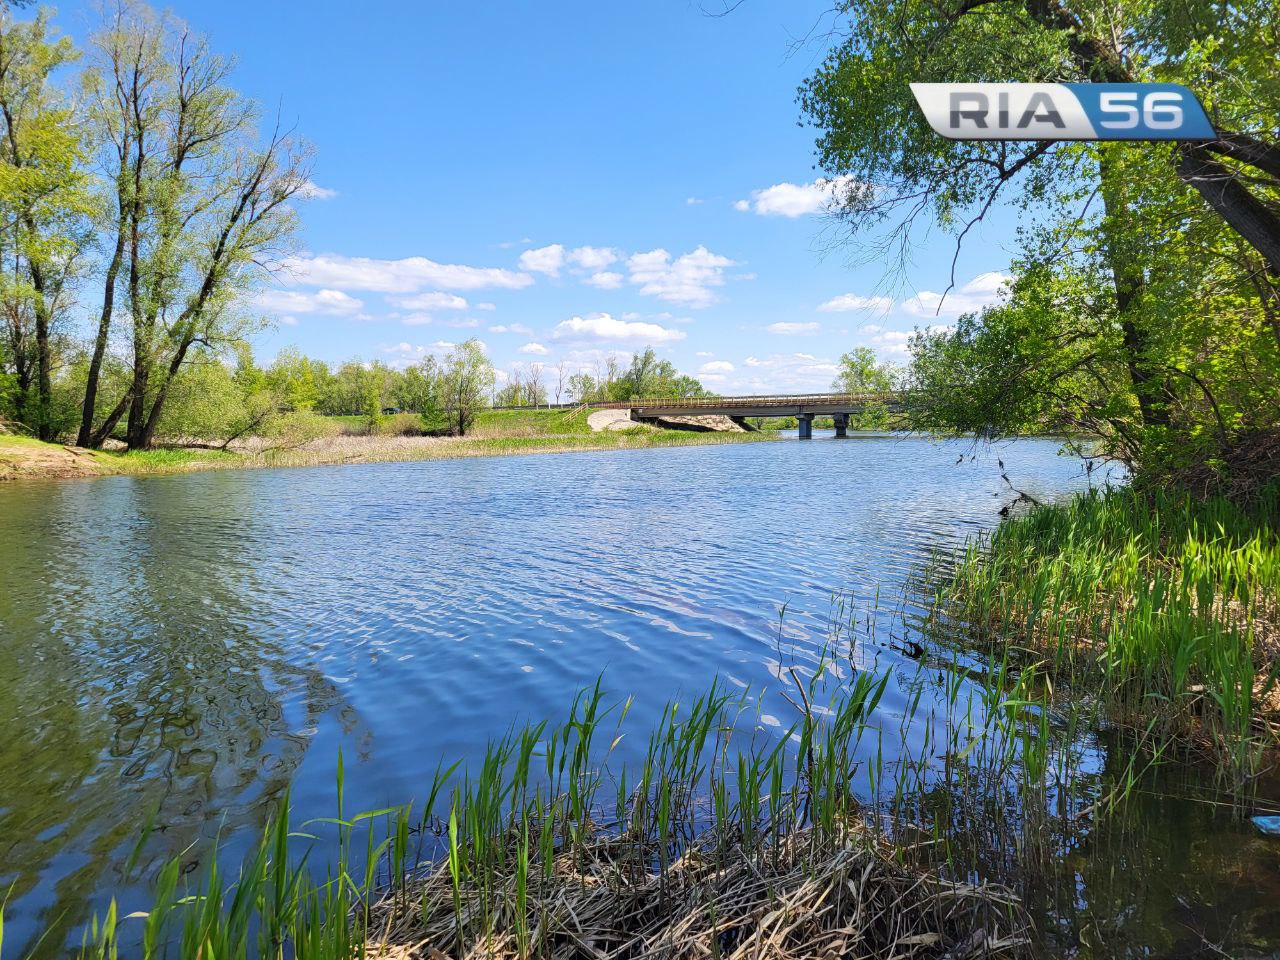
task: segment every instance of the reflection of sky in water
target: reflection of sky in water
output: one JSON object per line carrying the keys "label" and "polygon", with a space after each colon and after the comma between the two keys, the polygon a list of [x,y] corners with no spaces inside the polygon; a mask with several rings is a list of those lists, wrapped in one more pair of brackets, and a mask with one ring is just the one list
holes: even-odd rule
{"label": "reflection of sky in water", "polygon": [[[290,784],[300,817],[331,814],[337,748],[345,750],[351,808],[420,799],[439,758],[474,754],[516,718],[561,717],[574,691],[604,674],[608,690],[639,695],[627,726],[643,732],[669,697],[703,691],[716,674],[758,693],[762,727],[790,725],[793,709],[776,692],[829,635],[833,593],[844,593],[850,613],[880,597],[894,609],[912,565],[992,524],[1011,495],[995,463],[999,455],[1017,487],[1043,499],[1086,484],[1079,461],[1056,457],[1054,442],[1017,442],[968,458],[972,445],[895,439],[826,441],[190,475],[11,486],[0,500],[0,721],[11,734],[0,752],[0,885],[18,881],[5,921],[19,943],[37,927],[36,911],[65,910],[73,920],[85,896],[122,893],[127,910],[142,902],[119,872],[139,823],[158,807],[162,828],[148,846],[147,864],[211,835],[247,838]],[[891,683],[876,724],[897,737],[908,688]],[[912,664],[879,642],[858,651],[860,666]]]}

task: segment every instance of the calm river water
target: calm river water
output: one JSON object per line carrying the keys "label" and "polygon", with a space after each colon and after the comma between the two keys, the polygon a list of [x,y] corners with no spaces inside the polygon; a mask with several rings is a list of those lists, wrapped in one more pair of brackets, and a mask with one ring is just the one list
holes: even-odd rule
{"label": "calm river water", "polygon": [[[290,790],[298,818],[332,814],[338,749],[346,757],[348,810],[420,799],[438,762],[474,755],[518,718],[561,717],[575,691],[602,675],[609,691],[640,696],[632,714],[640,730],[670,696],[702,692],[715,676],[754,690],[778,687],[780,655],[804,659],[826,637],[834,593],[865,605],[876,595],[893,598],[928,555],[992,526],[1013,495],[999,475],[998,456],[1017,486],[1044,500],[1087,485],[1079,461],[1058,457],[1052,441],[1022,441],[981,452],[966,444],[883,437],[633,451],[18,484],[0,488],[0,889],[11,889],[5,918],[5,942],[54,953],[86,916],[116,895],[124,911],[145,906],[145,886],[123,873],[142,823],[159,811],[136,874],[184,850],[193,870],[216,833],[235,854]],[[1151,805],[1137,869],[1169,872],[1168,890],[1151,880],[1153,906],[1134,923],[1164,925],[1184,892],[1199,907],[1257,913],[1248,888],[1272,898],[1279,887],[1275,852],[1208,804],[1169,800]],[[760,705],[763,722],[792,719],[785,701],[765,689]],[[892,717],[906,695],[891,686],[880,709]],[[887,646],[859,654],[891,666],[896,655]],[[1177,889],[1180,877],[1194,877],[1196,890]],[[1194,854],[1170,851],[1196,842]]]}

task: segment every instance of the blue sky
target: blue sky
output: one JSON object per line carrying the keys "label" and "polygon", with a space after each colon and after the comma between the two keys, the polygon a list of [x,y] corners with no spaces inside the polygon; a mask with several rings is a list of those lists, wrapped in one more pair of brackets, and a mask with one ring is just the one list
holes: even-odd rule
{"label": "blue sky", "polygon": [[[825,389],[839,353],[863,344],[901,361],[905,336],[914,326],[948,322],[959,311],[992,299],[997,272],[1007,267],[1012,230],[1002,217],[974,232],[959,261],[958,283],[939,317],[932,310],[948,282],[953,241],[939,234],[918,250],[905,287],[884,289],[884,264],[851,265],[856,249],[831,246],[836,228],[821,214],[823,190],[814,184],[813,130],[798,126],[797,86],[823,54],[826,2],[752,0],[722,18],[706,15],[716,1],[657,0],[647,3],[287,3],[280,0],[176,0],[171,8],[238,61],[236,84],[273,111],[276,106],[315,147],[315,197],[302,210],[301,248],[291,270],[256,305],[274,323],[255,343],[264,360],[288,344],[333,362],[354,358],[402,363],[475,335],[501,370],[532,361],[588,368],[607,355],[650,346],[721,393]],[[94,17],[92,3],[63,4],[57,22],[79,39]]]}

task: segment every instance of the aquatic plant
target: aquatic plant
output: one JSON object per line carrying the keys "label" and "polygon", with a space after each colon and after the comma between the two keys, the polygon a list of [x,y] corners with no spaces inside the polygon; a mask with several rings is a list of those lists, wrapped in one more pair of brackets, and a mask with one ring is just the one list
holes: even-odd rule
{"label": "aquatic plant", "polygon": [[937,598],[933,625],[941,632],[974,640],[982,647],[1040,660],[1062,703],[1094,701],[1106,719],[1150,742],[1212,753],[1222,774],[1237,787],[1245,787],[1257,773],[1266,750],[1276,745],[1276,685],[1280,645],[1280,487],[1272,487],[1254,507],[1241,508],[1224,499],[1200,501],[1176,492],[1096,491],[1059,505],[1040,506],[1003,522],[992,535],[971,544]]}

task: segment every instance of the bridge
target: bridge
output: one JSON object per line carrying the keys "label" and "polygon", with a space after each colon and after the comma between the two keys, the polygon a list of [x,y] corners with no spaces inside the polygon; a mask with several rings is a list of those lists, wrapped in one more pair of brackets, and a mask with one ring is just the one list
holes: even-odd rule
{"label": "bridge", "polygon": [[589,404],[594,409],[628,409],[633,419],[641,420],[681,416],[722,415],[739,421],[748,417],[797,417],[800,439],[812,439],[812,423],[815,416],[833,416],[837,437],[847,437],[849,415],[864,412],[874,405],[896,412],[903,410],[903,394],[896,392],[820,394],[681,398],[638,398],[627,401]]}

